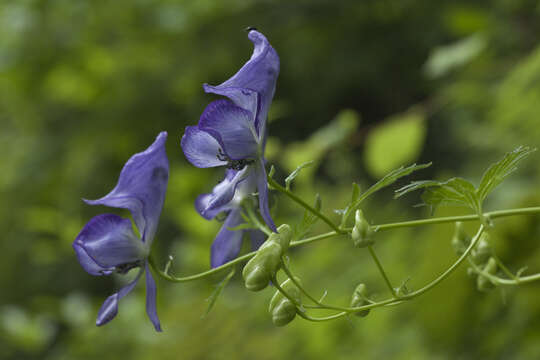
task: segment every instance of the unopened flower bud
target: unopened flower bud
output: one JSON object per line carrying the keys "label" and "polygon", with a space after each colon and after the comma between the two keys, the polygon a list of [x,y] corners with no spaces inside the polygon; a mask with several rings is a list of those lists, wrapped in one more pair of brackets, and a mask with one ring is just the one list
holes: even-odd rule
{"label": "unopened flower bud", "polygon": [[[362,283],[358,285],[353,293],[351,300],[350,306],[353,307],[358,307],[369,304],[369,303],[366,296],[367,296],[367,292],[365,284]],[[356,316],[364,317],[368,315],[370,311],[370,309],[366,309],[368,310],[363,310],[355,313]]]}
{"label": "unopened flower bud", "polygon": [[278,270],[280,266],[282,256],[288,249],[292,235],[292,231],[289,225],[283,224],[278,227],[278,233],[272,233],[264,244],[259,249],[256,254],[245,266],[242,273],[245,283],[246,288],[251,291],[259,291],[265,288]]}
{"label": "unopened flower bud", "polygon": [[277,233],[273,233],[268,237],[267,242],[273,242],[277,243],[281,246],[283,255],[288,250],[289,246],[292,236],[292,231],[289,225],[285,224],[281,224],[277,229],[278,231]]}
{"label": "unopened flower bud", "polygon": [[242,273],[246,288],[251,291],[259,291],[263,289],[268,285],[272,278],[279,268],[282,254],[282,249],[280,245],[274,242],[270,242],[266,241],[257,252],[257,254],[245,265]]}
{"label": "unopened flower bud", "polygon": [[479,264],[483,264],[487,262],[491,255],[492,254],[492,250],[489,244],[488,239],[489,241],[489,236],[487,233],[483,233],[475,250],[473,254],[473,258],[475,262]]}
{"label": "unopened flower bud", "polygon": [[471,239],[464,231],[462,222],[455,222],[455,231],[453,237],[451,241],[452,246],[458,255],[462,255],[466,250],[470,243]]}
{"label": "unopened flower bud", "polygon": [[289,299],[285,298],[279,301],[274,308],[272,312],[272,321],[275,326],[284,326],[292,321],[296,316],[296,307]]}
{"label": "unopened flower bud", "polygon": [[[272,316],[272,322],[277,326],[283,326],[289,323],[295,318],[297,309],[295,304],[281,293],[280,291],[276,291],[269,304],[269,311]],[[298,304],[301,302],[300,290],[296,286],[289,278],[280,285],[283,290]],[[299,283],[299,279],[295,277],[295,280]]]}
{"label": "unopened flower bud", "polygon": [[[480,273],[477,279],[477,287],[479,291],[488,291],[494,288],[495,286],[491,280],[481,274]],[[497,264],[496,260],[492,257],[490,257],[486,265],[484,266],[483,271],[491,275],[495,275],[497,270]]]}
{"label": "unopened flower bud", "polygon": [[354,246],[360,248],[368,246],[373,244],[374,242],[372,238],[372,231],[371,227],[367,221],[364,217],[362,212],[359,208],[355,214],[355,224],[353,228],[351,233],[351,237],[353,241]]}

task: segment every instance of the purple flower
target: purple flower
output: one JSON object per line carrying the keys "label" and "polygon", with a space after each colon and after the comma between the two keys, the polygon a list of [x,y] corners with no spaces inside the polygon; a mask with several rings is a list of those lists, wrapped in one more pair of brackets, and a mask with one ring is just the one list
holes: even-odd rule
{"label": "purple flower", "polygon": [[237,257],[241,249],[243,236],[246,232],[251,240],[253,250],[256,250],[265,241],[265,235],[259,230],[246,229],[244,230],[230,230],[240,225],[244,222],[242,216],[242,202],[254,192],[256,188],[255,178],[254,174],[249,175],[239,182],[233,197],[229,202],[213,207],[208,210],[210,202],[224,192],[222,189],[227,188],[231,188],[230,183],[237,178],[238,170],[227,169],[225,178],[222,182],[215,186],[212,193],[200,195],[196,200],[195,205],[198,212],[207,219],[211,219],[223,212],[227,213],[226,218],[211,247],[211,267],[215,268]]}
{"label": "purple flower", "polygon": [[[238,205],[232,210],[226,207],[233,201],[241,183],[246,182],[250,186],[240,186],[258,192],[260,213],[267,225],[275,232],[276,228],[270,215],[268,203],[268,188],[265,169],[264,150],[266,139],[266,121],[269,107],[275,91],[276,82],[279,71],[279,56],[262,34],[255,30],[249,30],[248,37],[254,44],[254,51],[249,61],[232,77],[220,85],[216,86],[204,85],[205,91],[225,96],[229,99],[218,100],[210,103],[204,111],[197,126],[188,126],[180,143],[188,160],[194,165],[201,168],[225,166],[227,171],[224,181],[214,188],[213,192],[198,200],[197,209],[205,218],[213,218],[217,213],[226,210],[230,211],[224,226],[237,223],[241,219]],[[222,228],[215,241],[219,243],[213,246],[220,255],[212,255],[212,258],[229,258],[228,254],[236,253],[239,234]],[[228,242],[236,244],[222,247],[217,245]]]}
{"label": "purple flower", "polygon": [[140,236],[134,233],[131,220],[112,214],[102,214],[91,219],[84,227],[74,241],[73,246],[80,264],[89,274],[98,276],[116,273],[124,274],[134,268],[140,268],[135,279],[105,300],[99,311],[96,322],[98,326],[106,324],[115,317],[118,311],[118,302],[134,288],[141,275],[145,272],[146,284],[146,311],[156,330],[162,331],[156,309],[156,284],[149,269],[148,258],[165,198],[169,172],[169,165],[165,150],[166,132],[161,132],[151,146],[143,152],[133,155],[123,167],[117,185],[109,194],[99,200],[83,200],[89,204],[128,209],[131,213]]}

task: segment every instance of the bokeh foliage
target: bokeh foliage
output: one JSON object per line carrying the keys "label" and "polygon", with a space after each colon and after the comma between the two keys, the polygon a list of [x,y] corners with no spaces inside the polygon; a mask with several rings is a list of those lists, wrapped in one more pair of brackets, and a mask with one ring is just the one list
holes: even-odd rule
{"label": "bokeh foliage", "polygon": [[[197,194],[209,190],[221,176],[219,171],[194,169],[184,159],[178,143],[186,125],[195,123],[212,96],[203,94],[201,83],[217,84],[229,77],[248,57],[252,48],[241,29],[253,25],[266,34],[280,55],[282,67],[275,99],[270,115],[268,157],[282,179],[302,161],[317,160],[296,179],[294,189],[308,200],[320,192],[326,213],[344,207],[353,180],[365,188],[386,171],[405,163],[433,161],[434,165],[421,176],[445,179],[456,174],[478,182],[486,165],[519,145],[540,146],[540,6],[533,0],[456,1],[396,0],[289,1],[139,0],[5,0],[0,3],[0,199],[0,228],[3,232],[0,265],[0,359],[101,359],[132,358],[188,359],[363,358],[421,359],[540,358],[538,283],[480,294],[463,269],[419,300],[395,308],[373,311],[367,318],[317,324],[296,320],[286,328],[274,329],[266,310],[272,291],[254,294],[245,291],[239,278],[235,277],[204,321],[205,301],[221,277],[178,286],[159,281],[159,310],[165,333],[155,334],[145,316],[143,288],[121,301],[119,317],[104,328],[95,328],[94,319],[99,305],[124,279],[92,278],[79,267],[70,244],[87,219],[105,210],[84,205],[80,199],[101,197],[112,188],[126,158],[147,147],[160,130],[169,131],[170,184],[155,248],[163,264],[169,254],[175,255],[174,270],[185,275],[208,268],[209,247],[220,224],[199,218],[192,205]],[[349,241],[332,239],[291,252],[292,266],[309,289],[328,292],[328,302],[345,302],[361,280],[379,297],[384,291],[374,265],[363,251],[353,251]],[[453,261],[450,225],[387,232],[378,239],[377,249],[395,284],[409,279],[408,286],[416,289]],[[495,242],[498,253],[514,271],[524,265],[540,270],[540,220],[537,216],[497,220]],[[486,210],[540,204],[538,155],[533,155],[489,200]],[[411,207],[420,200],[412,195],[396,203],[389,188],[368,202],[363,210],[370,222],[379,223],[428,216],[428,211]],[[281,198],[276,207],[278,222],[300,222],[303,211]],[[437,215],[461,214],[466,209],[441,209]],[[315,231],[326,231],[321,223]]]}

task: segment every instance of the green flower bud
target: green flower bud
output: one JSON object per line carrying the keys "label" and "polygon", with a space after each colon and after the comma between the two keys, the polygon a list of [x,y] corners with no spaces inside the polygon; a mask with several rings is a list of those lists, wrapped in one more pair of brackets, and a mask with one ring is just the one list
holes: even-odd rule
{"label": "green flower bud", "polygon": [[[367,292],[365,284],[362,283],[358,285],[353,293],[351,300],[350,306],[353,307],[358,307],[369,304],[367,300]],[[357,316],[364,317],[368,315],[370,311],[370,309],[369,309],[354,313]]]}
{"label": "green flower bud", "polygon": [[282,248],[282,252],[284,253],[288,250],[291,239],[293,234],[291,229],[289,225],[285,224],[281,224],[278,228],[277,227],[278,233],[273,233],[270,235],[265,243],[272,242],[279,244]]}
{"label": "green flower bud", "polygon": [[364,217],[362,212],[359,208],[355,214],[355,224],[353,228],[351,233],[351,237],[353,241],[354,246],[360,248],[365,247],[374,243],[374,242],[371,236],[373,231],[372,231],[371,227],[367,221]]}
{"label": "green flower bud", "polygon": [[296,312],[297,310],[295,305],[291,301],[285,298],[279,301],[275,307],[272,312],[272,321],[275,326],[284,326],[292,321],[296,316]]}
{"label": "green flower bud", "polygon": [[[272,320],[275,326],[284,326],[293,320],[296,315],[296,305],[292,302],[279,291],[276,291],[271,300],[269,306],[269,311],[272,315]],[[293,298],[296,303],[301,303],[301,295],[300,291],[290,279],[286,279],[280,286],[285,291]],[[300,283],[299,278],[295,277],[295,280]]]}
{"label": "green flower bud", "polygon": [[[477,289],[480,291],[488,291],[494,288],[495,286],[491,280],[486,277],[479,274],[478,278],[477,279]],[[495,275],[497,270],[497,264],[496,260],[492,257],[490,257],[486,265],[484,266],[483,271],[491,275]]]}
{"label": "green flower bud", "polygon": [[473,258],[475,262],[479,264],[483,264],[487,262],[491,255],[492,254],[492,250],[489,244],[488,239],[489,241],[489,236],[488,234],[484,232],[481,236],[481,237],[477,246],[474,252],[473,253]]}
{"label": "green flower bud", "polygon": [[455,231],[453,237],[451,241],[452,246],[458,255],[462,255],[466,250],[470,243],[471,239],[464,231],[462,222],[455,222]]}
{"label": "green flower bud", "polygon": [[259,291],[263,289],[268,285],[272,278],[279,268],[282,254],[282,248],[278,243],[266,241],[253,258],[245,265],[242,273],[246,288],[251,291]]}

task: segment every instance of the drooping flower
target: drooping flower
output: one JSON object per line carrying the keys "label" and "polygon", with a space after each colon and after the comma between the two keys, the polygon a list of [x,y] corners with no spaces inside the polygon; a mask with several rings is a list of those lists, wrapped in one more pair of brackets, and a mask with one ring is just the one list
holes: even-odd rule
{"label": "drooping flower", "polygon": [[221,213],[227,213],[226,218],[212,245],[210,262],[213,269],[237,257],[242,247],[242,241],[244,234],[248,234],[251,241],[252,249],[255,250],[265,241],[265,235],[259,230],[253,229],[231,230],[244,222],[242,215],[242,202],[250,196],[256,189],[256,183],[254,174],[249,175],[241,181],[237,186],[233,198],[228,202],[220,206],[215,206],[209,209],[209,202],[216,198],[222,191],[223,188],[231,188],[230,184],[236,177],[239,170],[227,169],[224,180],[214,187],[213,192],[209,194],[202,194],[196,199],[195,206],[198,212],[204,217],[209,220]]}
{"label": "drooping flower", "polygon": [[169,172],[169,165],[165,150],[167,132],[161,132],[152,145],[143,152],[133,155],[122,168],[117,185],[109,194],[97,200],[83,200],[90,205],[103,205],[116,208],[122,208],[130,211],[140,236],[134,232],[131,220],[112,214],[102,214],[91,219],[83,228],[73,243],[73,248],[82,267],[90,274],[96,276],[109,275],[115,273],[125,274],[133,268],[139,268],[136,278],[105,300],[99,311],[96,322],[98,326],[106,324],[115,317],[118,311],[118,302],[134,288],[142,274],[145,273],[146,287],[146,313],[157,331],[162,331],[156,309],[156,283],[149,269],[148,258],[164,202]]}
{"label": "drooping flower", "polygon": [[[271,217],[268,202],[268,188],[265,169],[264,150],[266,139],[266,123],[269,107],[275,91],[276,82],[279,71],[279,57],[264,35],[253,29],[249,29],[248,38],[255,44],[252,56],[236,74],[223,83],[217,86],[204,85],[205,91],[225,96],[229,99],[211,102],[202,114],[198,125],[187,127],[181,143],[184,152],[188,160],[194,165],[201,168],[224,166],[228,169],[226,177],[212,192],[204,197],[204,202],[199,201],[197,208],[203,217],[212,218],[221,209],[233,200],[240,184],[248,179],[250,184],[254,184],[259,196],[259,208],[262,217],[271,230],[276,231],[276,227]],[[235,211],[230,211],[227,219],[234,223],[238,216]]]}

